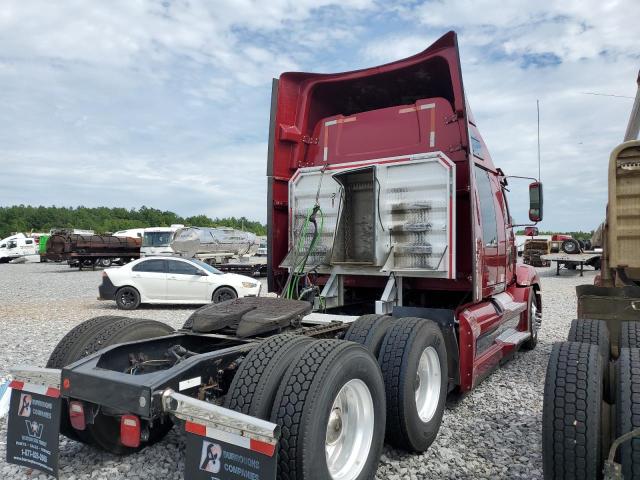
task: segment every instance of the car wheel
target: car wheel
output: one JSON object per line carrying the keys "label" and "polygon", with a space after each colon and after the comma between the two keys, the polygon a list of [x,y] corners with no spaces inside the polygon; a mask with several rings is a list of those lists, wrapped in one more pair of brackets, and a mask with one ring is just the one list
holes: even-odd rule
{"label": "car wheel", "polygon": [[212,302],[215,304],[230,300],[236,299],[238,297],[236,292],[232,287],[223,286],[216,289],[212,296]]}
{"label": "car wheel", "polygon": [[119,289],[116,293],[115,298],[118,308],[125,310],[132,310],[138,308],[140,304],[140,294],[136,289],[132,287],[127,286]]}

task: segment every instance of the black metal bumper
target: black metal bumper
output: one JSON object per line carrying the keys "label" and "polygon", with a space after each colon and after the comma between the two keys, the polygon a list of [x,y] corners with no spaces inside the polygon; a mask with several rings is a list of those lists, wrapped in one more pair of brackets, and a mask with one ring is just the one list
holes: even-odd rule
{"label": "black metal bumper", "polygon": [[113,285],[113,284],[107,275],[103,275],[101,284],[99,287],[99,300],[114,300],[117,287]]}

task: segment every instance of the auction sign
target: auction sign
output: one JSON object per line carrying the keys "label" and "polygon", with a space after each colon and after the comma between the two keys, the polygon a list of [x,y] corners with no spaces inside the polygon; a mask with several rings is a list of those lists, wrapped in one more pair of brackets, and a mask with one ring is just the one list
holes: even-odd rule
{"label": "auction sign", "polygon": [[11,394],[10,409],[8,417],[7,450],[7,462],[39,470],[56,477],[58,476],[59,439],[61,399],[34,393],[13,389]]}

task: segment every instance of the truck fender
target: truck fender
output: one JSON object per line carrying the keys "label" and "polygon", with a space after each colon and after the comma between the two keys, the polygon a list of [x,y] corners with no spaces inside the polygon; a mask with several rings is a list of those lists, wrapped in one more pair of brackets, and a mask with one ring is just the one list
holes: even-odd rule
{"label": "truck fender", "polygon": [[535,268],[529,265],[519,264],[521,265],[517,265],[516,272],[516,283],[517,287],[529,287],[535,285],[539,288],[540,282],[539,276]]}
{"label": "truck fender", "polygon": [[[524,302],[528,305],[530,293],[531,291],[529,287],[533,287],[534,291],[540,291],[540,281],[539,276],[535,268],[528,265],[518,265],[516,272],[516,287],[512,293],[516,301]],[[528,328],[529,318],[528,320],[528,314],[522,316],[522,319],[519,328],[524,329]],[[543,308],[541,304],[539,308]]]}

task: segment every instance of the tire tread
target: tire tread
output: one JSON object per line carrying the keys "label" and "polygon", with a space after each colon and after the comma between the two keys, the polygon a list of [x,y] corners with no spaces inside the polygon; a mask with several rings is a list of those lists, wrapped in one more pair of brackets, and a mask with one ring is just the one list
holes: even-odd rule
{"label": "tire tread", "polygon": [[[261,402],[263,397],[267,378],[284,361],[290,360],[290,356],[305,343],[311,341],[309,337],[293,334],[274,335],[249,352],[235,374],[225,400],[225,407],[248,415],[258,407],[253,402]],[[270,404],[268,412],[273,408]]]}
{"label": "tire tread", "polygon": [[605,361],[609,361],[610,351],[609,331],[605,321],[592,319],[574,319],[571,323],[568,339],[569,342],[576,342],[594,345],[598,346],[600,353]]}
{"label": "tire tread", "polygon": [[[625,347],[620,349],[620,355],[616,364],[618,382],[617,387],[616,432],[618,436],[625,434],[640,426],[640,348],[629,348]],[[622,444],[619,450],[624,480],[640,480],[640,438],[635,438]]]}
{"label": "tire tread", "polygon": [[597,346],[588,343],[562,342],[553,345],[546,373],[543,409],[543,456],[544,478],[549,479],[599,479],[601,454],[601,423],[603,388],[603,361]]}
{"label": "tire tread", "polygon": [[640,348],[640,322],[622,322],[620,327],[620,331],[619,344],[620,348]]}

